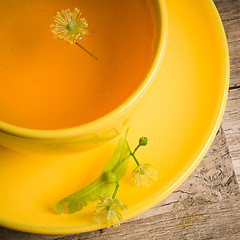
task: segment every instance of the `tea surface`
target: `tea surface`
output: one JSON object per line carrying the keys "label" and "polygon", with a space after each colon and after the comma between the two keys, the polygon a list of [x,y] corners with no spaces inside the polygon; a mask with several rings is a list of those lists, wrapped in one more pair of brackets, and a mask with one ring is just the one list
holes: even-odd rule
{"label": "tea surface", "polygon": [[[37,129],[58,129],[76,126],[93,120],[109,112],[115,108],[131,95],[143,79],[151,63],[153,55],[155,33],[152,15],[146,0],[123,0],[119,1],[111,0],[40,0],[36,1],[28,0],[1,0],[0,5],[1,25],[0,39],[1,43],[0,48],[1,55],[0,62],[0,120],[22,127]],[[50,26],[54,21],[53,17],[59,11],[69,8],[73,11],[75,7],[79,8],[89,25],[90,34],[81,38],[78,42],[99,58],[96,60],[74,44],[69,44],[60,39],[54,39]]]}

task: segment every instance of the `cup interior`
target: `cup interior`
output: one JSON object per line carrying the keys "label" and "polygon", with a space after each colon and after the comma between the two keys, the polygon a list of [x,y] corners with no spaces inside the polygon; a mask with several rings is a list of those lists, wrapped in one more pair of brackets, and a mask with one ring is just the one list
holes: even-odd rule
{"label": "cup interior", "polygon": [[163,56],[166,40],[167,30],[167,12],[164,0],[147,0],[151,11],[155,26],[156,34],[154,54],[152,60],[150,67],[147,73],[142,81],[131,95],[123,102],[117,107],[113,110],[99,118],[90,122],[77,126],[69,128],[60,129],[52,130],[39,130],[27,128],[20,127],[1,121],[0,122],[0,131],[8,134],[26,138],[42,139],[46,139],[67,138],[82,135],[90,132],[94,132],[95,129],[99,129],[112,122],[116,119],[120,117],[126,112],[134,106],[147,90],[151,83],[154,79],[155,74],[158,70]]}

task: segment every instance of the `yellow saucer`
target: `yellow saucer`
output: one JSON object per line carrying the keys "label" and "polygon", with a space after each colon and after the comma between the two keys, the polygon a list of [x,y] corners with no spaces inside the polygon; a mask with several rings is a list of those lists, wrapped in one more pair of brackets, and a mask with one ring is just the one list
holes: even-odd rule
{"label": "yellow saucer", "polygon": [[[227,97],[229,73],[228,51],[224,31],[220,19],[212,1],[208,0],[181,0],[167,0],[169,23],[169,32],[165,56],[157,79],[153,84],[154,91],[150,98],[142,104],[142,110],[130,130],[128,139],[132,147],[136,146],[139,137],[148,136],[149,144],[137,152],[140,162],[150,162],[158,171],[158,178],[148,189],[142,189],[134,186],[131,177],[132,163],[122,180],[117,197],[129,208],[124,214],[124,219],[128,219],[148,209],[166,197],[184,181],[191,173],[203,157],[214,138],[222,117]],[[89,184],[97,177],[107,160],[113,152],[117,139],[100,148],[72,157],[33,157],[13,152],[4,148],[0,148],[0,225],[28,232],[58,234],[66,234],[89,231],[104,227],[93,222],[93,210],[94,204],[90,204],[80,212],[70,215],[55,215],[55,204],[62,198]]]}

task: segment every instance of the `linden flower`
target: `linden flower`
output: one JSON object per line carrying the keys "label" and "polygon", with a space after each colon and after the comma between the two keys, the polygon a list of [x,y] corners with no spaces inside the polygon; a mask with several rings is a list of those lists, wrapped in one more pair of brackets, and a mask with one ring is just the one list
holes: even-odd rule
{"label": "linden flower", "polygon": [[86,28],[88,27],[88,23],[86,22],[85,18],[81,18],[82,12],[81,14],[79,9],[75,8],[74,13],[73,11],[72,13],[70,9],[62,10],[60,14],[58,11],[56,16],[54,16],[55,20],[55,24],[53,24],[50,26],[52,29],[52,33],[56,35],[55,36],[68,42],[72,44],[82,37],[80,36],[83,35],[88,34],[88,32]]}
{"label": "linden flower", "polygon": [[132,173],[134,180],[134,184],[141,187],[147,187],[149,186],[151,182],[156,180],[157,171],[149,164],[143,164],[145,165],[140,165],[135,168]]}
{"label": "linden flower", "polygon": [[120,211],[124,212],[127,208],[120,200],[116,199],[112,199],[111,197],[107,197],[107,198],[101,200],[96,206],[95,217],[95,221],[99,223],[106,223],[108,224],[108,228],[110,228],[110,226],[117,227],[119,226],[122,219],[122,215],[121,215]]}

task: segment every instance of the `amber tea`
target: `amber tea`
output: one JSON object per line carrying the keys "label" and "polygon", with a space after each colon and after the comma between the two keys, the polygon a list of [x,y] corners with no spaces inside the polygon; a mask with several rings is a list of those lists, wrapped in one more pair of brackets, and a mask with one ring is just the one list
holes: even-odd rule
{"label": "amber tea", "polygon": [[[2,21],[0,36],[1,43],[0,50],[1,54],[0,65],[0,120],[22,127],[36,129],[61,129],[84,124],[100,117],[114,109],[130,96],[141,82],[149,69],[153,56],[155,36],[155,31],[153,17],[147,0],[123,0],[119,1],[107,0],[51,0],[47,1],[41,0],[34,1],[30,0],[1,0],[0,7],[1,23]],[[78,43],[96,56],[97,60],[75,44],[70,44],[63,40],[55,38],[51,31],[50,25],[54,22],[55,13],[64,9],[73,9],[79,8],[87,23],[88,34],[82,36]]]}

